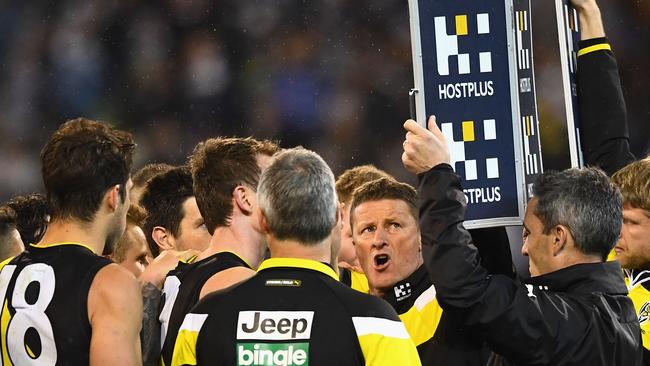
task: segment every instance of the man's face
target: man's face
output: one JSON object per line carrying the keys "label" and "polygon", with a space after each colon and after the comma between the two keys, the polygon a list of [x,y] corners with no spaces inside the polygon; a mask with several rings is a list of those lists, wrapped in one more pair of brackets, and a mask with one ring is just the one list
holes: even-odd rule
{"label": "man's face", "polygon": [[174,237],[174,249],[181,251],[191,249],[202,251],[206,249],[209,245],[211,237],[206,227],[197,205],[195,197],[192,196],[183,203],[182,210],[184,214],[179,225],[178,235]]}
{"label": "man's face", "polygon": [[623,205],[623,223],[621,233],[621,237],[614,249],[616,254],[616,259],[620,262],[622,267],[628,269],[650,269],[650,212],[643,209],[633,207],[627,203]]}
{"label": "man's face", "polygon": [[110,225],[108,229],[105,245],[104,252],[112,253],[117,243],[125,232],[126,226],[126,218],[130,204],[130,191],[133,185],[131,179],[129,178],[125,187],[120,187],[120,189],[125,189],[124,199],[122,200],[118,193],[118,202]]}
{"label": "man's face", "polygon": [[[259,224],[260,220],[260,211],[258,208],[257,194],[256,189],[246,186],[245,185],[246,195],[251,206],[252,212],[250,216],[250,222],[258,238],[259,249],[260,249],[259,255],[261,259],[266,252],[267,246],[266,236]],[[270,166],[273,161],[274,157],[264,154],[257,154],[256,158],[258,167],[260,168],[260,174]]]}
{"label": "man's face", "polygon": [[544,226],[542,222],[534,213],[538,201],[537,198],[533,198],[529,202],[525,215],[524,220],[523,239],[522,254],[529,257],[529,269],[531,276],[539,276],[553,271],[551,264],[551,260],[553,256],[552,250],[553,238],[549,235],[543,233]]}
{"label": "man's face", "polygon": [[128,270],[137,278],[141,275],[145,268],[149,264],[148,253],[148,245],[144,234],[141,228],[135,225],[129,225],[122,240],[126,240],[128,244],[128,248],[125,253],[123,261],[118,263],[120,265]]}
{"label": "man's face", "polygon": [[368,279],[371,294],[381,296],[398,282],[408,277],[422,264],[421,243],[418,224],[406,202],[395,199],[386,199],[382,200],[365,202],[357,206],[351,214],[353,219],[352,233],[357,255],[361,266]]}
{"label": "man's face", "polygon": [[4,258],[0,258],[0,261],[3,261],[8,258],[16,256],[23,252],[25,248],[20,236],[19,232],[15,228],[11,228],[6,234],[0,237],[0,245],[8,249],[3,251],[8,255]]}
{"label": "man's face", "polygon": [[343,223],[341,233],[340,249],[338,257],[338,262],[344,262],[352,266],[359,266],[359,263],[354,245],[353,240],[352,230],[350,224],[350,207],[351,201],[343,207],[342,218]]}

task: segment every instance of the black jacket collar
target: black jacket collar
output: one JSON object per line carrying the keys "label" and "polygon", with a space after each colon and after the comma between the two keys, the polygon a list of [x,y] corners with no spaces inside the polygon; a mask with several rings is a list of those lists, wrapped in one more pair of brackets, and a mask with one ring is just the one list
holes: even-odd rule
{"label": "black jacket collar", "polygon": [[421,265],[410,275],[406,278],[396,283],[383,297],[399,314],[411,308],[419,296],[430,287],[433,286],[425,266]]}
{"label": "black jacket collar", "polygon": [[622,271],[619,262],[609,262],[577,264],[560,270],[543,275],[534,277],[524,281],[525,283],[540,287],[540,289],[558,292],[567,292],[587,294],[593,293],[626,294],[628,293],[624,280]]}

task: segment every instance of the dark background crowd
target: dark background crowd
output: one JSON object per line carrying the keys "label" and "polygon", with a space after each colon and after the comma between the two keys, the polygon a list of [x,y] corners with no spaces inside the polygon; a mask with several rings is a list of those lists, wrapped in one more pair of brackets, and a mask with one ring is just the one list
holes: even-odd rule
{"label": "dark background crowd", "polygon": [[[197,142],[214,135],[250,135],[281,140],[284,146],[303,145],[321,154],[337,174],[350,166],[372,163],[401,179],[410,179],[400,162],[403,134],[401,124],[408,115],[407,94],[413,83],[407,0],[311,1],[268,0],[222,1],[194,0],[140,1],[63,0],[59,1],[7,1],[0,6],[0,202],[16,195],[41,189],[38,154],[45,140],[65,120],[79,116],[104,120],[135,133],[138,144],[135,167],[154,161],[183,163]],[[640,157],[650,149],[646,126],[650,118],[650,72],[650,1],[611,1],[600,3],[606,29],[620,65],[621,76],[628,107],[632,151]],[[557,72],[557,65],[539,64],[536,70],[539,81],[547,74]],[[539,100],[540,108],[551,108],[551,101]],[[553,129],[542,124],[543,139]],[[553,24],[534,24],[536,32]],[[543,59],[544,49],[534,49],[536,55]],[[541,141],[550,146],[552,138]]]}

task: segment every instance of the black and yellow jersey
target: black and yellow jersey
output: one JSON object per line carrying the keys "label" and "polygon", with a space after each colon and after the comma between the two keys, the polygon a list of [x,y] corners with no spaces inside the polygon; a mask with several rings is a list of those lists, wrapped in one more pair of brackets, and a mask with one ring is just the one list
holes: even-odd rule
{"label": "black and yellow jersey", "polygon": [[339,272],[340,272],[340,281],[353,289],[365,293],[369,293],[369,286],[367,278],[364,273],[349,269],[341,268]]}
{"label": "black and yellow jersey", "polygon": [[421,365],[416,349],[394,310],[383,300],[351,289],[340,282],[334,270],[326,264],[310,260],[290,258],[272,258],[263,262],[257,275],[246,281],[222,291],[208,295],[187,315],[180,330],[174,352],[172,365],[309,365],[313,366],[330,365]]}
{"label": "black and yellow jersey", "polygon": [[632,300],[637,314],[641,330],[642,341],[644,349],[644,360],[645,364],[648,364],[650,359],[650,271],[646,270],[624,270],[625,276],[625,281],[629,292],[628,295]]}
{"label": "black and yellow jersey", "polygon": [[[641,335],[644,353],[643,360],[645,365],[650,365],[650,270],[635,270],[623,269],[626,287],[627,285],[628,295],[631,299],[638,317],[639,323],[641,330]],[[615,261],[617,257],[613,249],[606,260],[611,261]]]}
{"label": "black and yellow jersey", "polygon": [[162,308],[159,317],[161,324],[161,339],[162,349],[161,354],[163,365],[170,365],[172,357],[174,344],[180,327],[185,316],[199,300],[200,292],[207,280],[217,273],[230,268],[241,266],[251,268],[243,259],[233,252],[220,252],[198,261],[189,263],[180,262],[177,268],[169,273],[165,280],[163,288]]}
{"label": "black and yellow jersey", "polygon": [[444,311],[438,302],[435,289],[424,266],[420,266],[415,272],[405,279],[395,284],[383,297],[398,313],[417,349],[421,360],[424,365],[452,365],[456,366],[471,365],[485,365],[489,357],[490,352],[483,343],[461,329],[461,322],[453,313]]}
{"label": "black and yellow jersey", "polygon": [[90,342],[92,333],[87,310],[88,293],[94,278],[98,271],[113,262],[97,255],[87,246],[74,243],[61,243],[44,246],[30,245],[24,253],[0,263],[0,297],[3,301],[0,319],[1,357],[0,365],[89,365]]}

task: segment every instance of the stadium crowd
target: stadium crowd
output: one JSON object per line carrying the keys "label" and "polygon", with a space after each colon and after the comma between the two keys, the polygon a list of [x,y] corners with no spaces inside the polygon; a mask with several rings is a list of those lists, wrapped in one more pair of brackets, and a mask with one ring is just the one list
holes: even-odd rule
{"label": "stadium crowd", "polygon": [[[182,164],[195,144],[209,136],[234,135],[279,139],[286,147],[298,144],[322,154],[337,175],[358,164],[371,163],[404,181],[415,182],[399,163],[401,130],[398,122],[408,115],[408,90],[413,86],[407,1],[397,0],[325,0],[314,2],[293,1],[225,0],[221,2],[169,0],[163,1],[35,0],[3,2],[0,8],[0,128],[0,170],[7,173],[0,177],[0,200],[42,189],[37,151],[62,121],[84,115],[111,122],[134,133],[138,144],[134,164],[138,168],[153,160]],[[650,43],[650,4],[646,1],[608,1],[602,3],[604,19],[620,65],[632,136],[641,136],[650,111],[647,91],[650,50],[642,45]],[[553,151],[555,114],[544,119],[542,142]],[[535,65],[540,85],[545,76],[559,73],[557,64],[541,62]],[[638,156],[650,149],[646,139],[632,139],[631,148]],[[551,23],[537,22],[534,32],[545,38]],[[543,47],[534,50],[536,60],[545,60],[548,50]],[[540,99],[540,109],[554,114],[554,106]],[[545,165],[552,167],[549,156]]]}
{"label": "stadium crowd", "polygon": [[[404,139],[400,141],[401,163],[417,183],[415,187],[370,164],[349,168],[336,178],[325,157],[302,147],[281,148],[278,142],[262,137],[211,137],[197,143],[182,164],[172,161],[149,163],[132,174],[137,141],[130,132],[92,119],[72,118],[58,127],[41,150],[41,174],[46,192],[14,197],[0,207],[0,292],[4,305],[0,311],[0,362],[13,365],[616,365],[650,365],[650,173],[650,157],[638,161],[630,151],[625,103],[614,56],[605,34],[596,0],[571,0],[579,11],[582,29],[579,62],[579,94],[581,107],[583,152],[588,167],[541,173],[525,212],[522,254],[529,257],[531,279],[515,278],[510,259],[493,259],[480,249],[482,241],[503,240],[496,232],[467,231],[463,225],[466,203],[460,178],[453,171],[446,139],[431,115],[425,127],[410,119],[403,123]],[[202,79],[188,89],[199,93],[218,79]],[[217,100],[209,98],[186,115],[206,112]],[[170,2],[190,20],[194,5]],[[290,135],[317,140],[323,131],[294,133]],[[209,70],[211,77],[227,78],[227,71]],[[295,111],[275,117],[289,120],[300,113]],[[285,146],[299,145],[300,141],[282,140]],[[142,103],[135,92],[133,103]]]}

